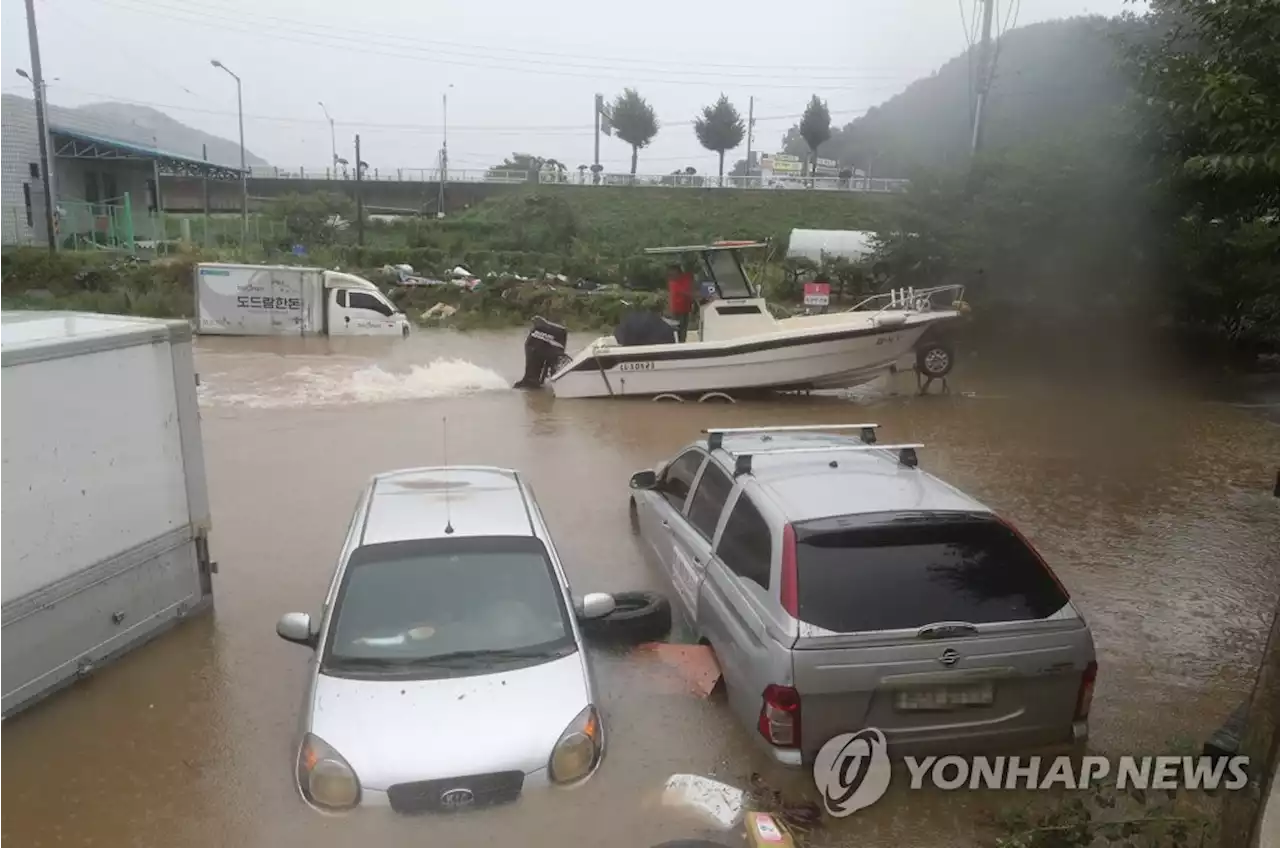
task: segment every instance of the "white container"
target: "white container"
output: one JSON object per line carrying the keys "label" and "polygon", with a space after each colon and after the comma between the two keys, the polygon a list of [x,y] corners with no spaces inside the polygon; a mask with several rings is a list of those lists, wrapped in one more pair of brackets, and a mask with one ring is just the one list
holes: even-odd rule
{"label": "white container", "polygon": [[187,322],[59,312],[6,312],[0,315],[2,350],[2,554],[0,560],[2,594],[3,716],[7,716],[212,604],[212,571],[207,542],[210,523],[190,327]]}

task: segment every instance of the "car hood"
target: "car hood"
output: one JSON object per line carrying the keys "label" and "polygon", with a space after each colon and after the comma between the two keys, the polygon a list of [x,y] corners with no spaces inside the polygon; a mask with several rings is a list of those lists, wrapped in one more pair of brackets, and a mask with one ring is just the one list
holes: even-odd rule
{"label": "car hood", "polygon": [[384,790],[393,784],[516,769],[528,773],[546,766],[554,745],[569,723],[591,700],[581,652],[577,653],[532,667],[467,677],[426,680],[373,680],[318,676],[314,691],[309,729],[344,756],[366,788]]}

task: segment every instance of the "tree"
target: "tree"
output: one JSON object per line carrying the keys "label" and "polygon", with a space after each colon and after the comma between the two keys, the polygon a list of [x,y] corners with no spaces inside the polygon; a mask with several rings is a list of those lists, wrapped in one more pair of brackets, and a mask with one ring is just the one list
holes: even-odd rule
{"label": "tree", "polygon": [[831,127],[830,114],[827,104],[814,94],[805,110],[798,131],[812,152],[811,174],[816,175],[818,147],[831,137]]}
{"label": "tree", "polygon": [[719,153],[719,176],[723,178],[725,151],[736,148],[745,137],[745,124],[738,112],[723,93],[714,105],[703,107],[702,115],[695,120],[694,127],[698,139],[703,148]]}
{"label": "tree", "polygon": [[335,243],[354,215],[354,204],[349,198],[339,192],[318,192],[309,194],[292,193],[282,196],[272,204],[269,215],[282,221],[289,239],[292,243],[313,247]]}
{"label": "tree", "polygon": [[1150,32],[1129,46],[1138,71],[1147,146],[1163,163],[1172,197],[1165,214],[1177,249],[1168,254],[1177,261],[1168,276],[1181,281],[1184,313],[1190,323],[1243,347],[1255,344],[1280,345],[1280,290],[1275,269],[1280,249],[1280,229],[1275,223],[1280,213],[1280,47],[1275,36],[1276,6],[1273,0],[1154,0],[1146,17]]}
{"label": "tree", "polygon": [[634,177],[637,170],[638,150],[648,145],[659,130],[659,124],[652,106],[634,89],[626,88],[623,93],[617,96],[609,110],[609,120],[617,136],[632,146],[632,153],[630,173]]}

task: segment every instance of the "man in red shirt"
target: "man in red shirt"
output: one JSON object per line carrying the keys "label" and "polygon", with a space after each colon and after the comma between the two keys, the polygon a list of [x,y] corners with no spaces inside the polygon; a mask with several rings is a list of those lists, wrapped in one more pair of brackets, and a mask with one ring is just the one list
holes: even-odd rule
{"label": "man in red shirt", "polygon": [[686,272],[680,264],[674,263],[669,267],[668,281],[669,311],[678,322],[677,339],[682,343],[686,341],[688,326],[694,303],[694,276],[692,272]]}

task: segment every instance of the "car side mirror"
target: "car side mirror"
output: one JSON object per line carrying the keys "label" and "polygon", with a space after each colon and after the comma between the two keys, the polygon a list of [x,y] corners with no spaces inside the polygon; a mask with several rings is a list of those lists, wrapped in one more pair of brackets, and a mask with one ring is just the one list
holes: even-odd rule
{"label": "car side mirror", "polygon": [[616,603],[614,597],[607,593],[589,593],[574,602],[575,613],[579,619],[587,620],[601,618],[610,614],[616,609]]}
{"label": "car side mirror", "polygon": [[312,632],[311,617],[308,613],[291,612],[284,615],[279,619],[276,629],[279,637],[287,641],[314,648],[318,642],[317,635]]}
{"label": "car side mirror", "polygon": [[653,489],[657,484],[658,477],[656,472],[650,469],[638,472],[632,475],[630,482],[630,488],[635,489]]}

